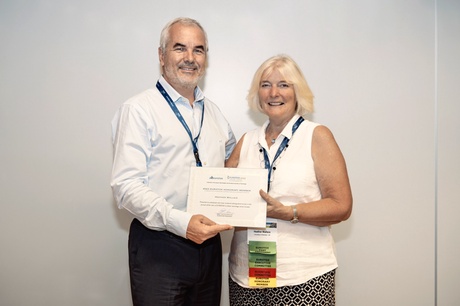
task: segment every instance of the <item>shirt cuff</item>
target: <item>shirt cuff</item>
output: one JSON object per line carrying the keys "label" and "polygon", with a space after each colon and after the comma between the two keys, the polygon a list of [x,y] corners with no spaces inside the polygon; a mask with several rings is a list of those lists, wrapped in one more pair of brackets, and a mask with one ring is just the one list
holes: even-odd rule
{"label": "shirt cuff", "polygon": [[172,209],[170,212],[167,224],[168,224],[167,229],[170,232],[181,237],[186,238],[186,234],[188,226],[189,223],[192,216],[191,214],[186,212],[175,209]]}

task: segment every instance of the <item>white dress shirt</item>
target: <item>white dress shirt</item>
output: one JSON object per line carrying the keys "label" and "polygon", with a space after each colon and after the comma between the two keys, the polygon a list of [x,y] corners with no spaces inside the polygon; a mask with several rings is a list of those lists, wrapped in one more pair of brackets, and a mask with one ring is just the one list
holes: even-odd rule
{"label": "white dress shirt", "polygon": [[[179,236],[186,237],[186,231],[191,215],[186,212],[190,167],[196,166],[191,139],[165,99],[157,88],[151,88],[133,97],[121,106],[112,121],[113,145],[114,151],[111,184],[114,197],[119,207],[128,210],[148,228],[156,230],[167,230]],[[176,105],[190,129],[194,137],[199,134],[202,110],[204,104],[204,119],[197,145],[203,166],[216,167],[224,167],[224,161],[228,158],[236,143],[234,135],[227,121],[216,105],[205,97],[200,89],[196,88],[193,108],[187,99],[181,96],[161,77],[159,81]]]}

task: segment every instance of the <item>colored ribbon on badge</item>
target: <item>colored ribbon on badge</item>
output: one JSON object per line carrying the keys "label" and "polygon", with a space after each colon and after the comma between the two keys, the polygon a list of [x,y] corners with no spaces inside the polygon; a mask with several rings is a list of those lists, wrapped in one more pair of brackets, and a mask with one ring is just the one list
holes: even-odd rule
{"label": "colored ribbon on badge", "polygon": [[277,252],[276,246],[277,232],[277,223],[267,221],[266,229],[248,229],[249,271],[249,287],[268,288],[276,287],[276,270],[277,262],[276,264]]}

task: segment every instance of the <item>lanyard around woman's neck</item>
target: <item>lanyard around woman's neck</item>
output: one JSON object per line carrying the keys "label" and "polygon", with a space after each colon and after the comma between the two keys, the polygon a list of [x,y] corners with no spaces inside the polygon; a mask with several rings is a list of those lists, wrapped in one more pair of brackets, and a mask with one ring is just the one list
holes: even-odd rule
{"label": "lanyard around woman's neck", "polygon": [[[272,171],[277,169],[273,166],[273,165],[282,152],[284,150],[288,147],[288,143],[290,139],[286,137],[285,136],[276,153],[272,163],[270,165],[270,162],[266,149],[262,147],[262,151],[264,156],[265,169],[268,169],[268,181],[267,192],[269,192],[271,179]],[[300,125],[304,120],[304,119],[301,115],[294,124],[292,128],[292,134],[291,138]]]}
{"label": "lanyard around woman's neck", "polygon": [[157,88],[166,100],[178,119],[181,123],[185,129],[191,141],[193,147],[193,151],[196,162],[196,167],[201,167],[202,163],[199,157],[199,154],[197,144],[198,139],[201,133],[202,125],[203,127],[204,109],[204,103],[203,103],[201,119],[200,127],[198,135],[194,138],[193,137],[191,132],[188,126],[180,112],[176,106],[172,99],[160,83],[157,80],[156,86]]}

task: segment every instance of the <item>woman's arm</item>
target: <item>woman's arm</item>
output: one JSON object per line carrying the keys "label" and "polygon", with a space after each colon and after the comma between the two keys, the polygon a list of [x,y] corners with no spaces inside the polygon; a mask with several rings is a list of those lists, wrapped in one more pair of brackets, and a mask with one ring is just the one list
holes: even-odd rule
{"label": "woman's arm", "polygon": [[[330,130],[324,126],[317,126],[313,134],[312,145],[312,155],[314,162],[314,167],[322,197],[320,200],[308,203],[300,203],[296,205],[299,222],[305,223],[317,226],[328,226],[346,220],[350,217],[352,209],[352,195],[345,160]],[[293,208],[289,206],[285,206],[275,199],[271,197],[261,190],[260,194],[267,202],[267,216],[284,220],[292,220],[293,216]]]}

